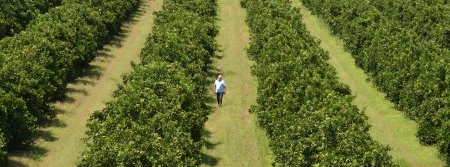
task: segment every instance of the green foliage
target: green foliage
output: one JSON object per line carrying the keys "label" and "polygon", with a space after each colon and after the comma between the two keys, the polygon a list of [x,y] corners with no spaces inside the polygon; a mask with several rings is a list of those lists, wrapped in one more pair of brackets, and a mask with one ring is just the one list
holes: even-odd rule
{"label": "green foliage", "polygon": [[[387,98],[395,104],[397,108],[419,123],[417,135],[421,142],[427,145],[438,144],[441,150],[445,150],[449,147],[438,143],[445,143],[450,139],[445,135],[445,124],[450,118],[450,57],[449,37],[450,28],[450,7],[446,1],[410,1],[406,0],[392,1],[385,0],[375,1],[353,0],[343,0],[338,2],[330,0],[302,0],[314,13],[320,15],[330,26],[333,31],[341,36],[345,42],[347,48],[352,52],[357,64],[369,74],[372,80],[379,89],[387,94]],[[449,165],[448,151],[441,151],[447,157],[447,165]]]}
{"label": "green foliage", "polygon": [[[88,142],[89,154],[83,156],[83,160],[80,166],[191,166],[199,163],[199,152],[201,147],[200,143],[195,143],[189,133],[193,127],[197,127],[204,122],[206,117],[197,116],[203,112],[200,103],[196,98],[192,81],[186,78],[186,74],[179,65],[158,62],[141,66],[135,68],[133,73],[125,77],[124,84],[114,94],[116,99],[108,104],[106,108],[100,112],[93,114],[88,124],[89,129],[88,134],[89,138],[95,142]],[[203,120],[196,119],[201,117]]]}
{"label": "green foliage", "polygon": [[209,109],[206,104],[206,91],[204,85],[207,80],[207,71],[216,50],[216,46],[214,38],[218,29],[214,26],[216,9],[215,1],[207,1],[199,0],[187,1],[165,0],[162,11],[156,12],[155,25],[140,56],[143,63],[135,66],[132,73],[124,76],[124,81],[114,93],[114,100],[107,103],[107,107],[94,113],[88,122],[87,143],[88,149],[83,152],[82,159],[78,166],[199,166],[201,158],[200,152],[204,143],[201,139],[201,131],[209,113]]}
{"label": "green foliage", "polygon": [[19,146],[25,144],[30,144],[32,135],[35,128],[35,118],[31,116],[26,107],[25,102],[21,99],[16,97],[10,93],[6,93],[0,88],[0,131],[2,135],[1,138],[4,145],[0,145],[0,148],[14,147]]}
{"label": "green foliage", "polygon": [[[85,5],[90,8],[91,8],[100,13],[100,18],[101,22],[105,24],[108,30],[110,36],[120,33],[120,28],[123,22],[127,20],[131,14],[137,10],[142,0],[63,0],[62,3],[65,4],[81,4]],[[75,14],[77,13],[72,13]]]}
{"label": "green foliage", "polygon": [[439,137],[440,137],[438,141],[439,152],[443,155],[444,160],[447,162],[447,166],[449,166],[450,162],[450,124],[450,119],[447,119],[447,120],[444,124],[439,133],[440,134]]}
{"label": "green foliage", "polygon": [[[0,94],[0,129],[6,149],[16,148],[32,143],[31,138],[34,129],[41,121],[53,118],[55,114],[50,103],[65,96],[67,83],[80,75],[90,61],[94,59],[96,52],[112,37],[108,35],[116,34],[121,25],[140,4],[140,0],[112,0],[80,3],[74,0],[63,1],[61,6],[50,9],[50,4],[58,5],[62,2],[56,0],[47,0],[32,1],[23,0],[17,2],[17,6],[8,5],[11,1],[1,4],[10,7],[16,7],[18,14],[22,14],[18,10],[31,9],[27,12],[32,12],[32,5],[41,11],[45,10],[45,14],[33,14],[33,20],[28,24],[26,29],[11,37],[3,38],[0,42]],[[22,2],[28,7],[23,9]],[[0,13],[4,12],[3,7]]]}
{"label": "green foliage", "polygon": [[28,23],[37,17],[39,14],[47,12],[48,10],[52,8],[60,5],[61,1],[59,0],[0,0],[0,39],[1,39],[7,36],[11,36],[25,29]]}
{"label": "green foliage", "polygon": [[392,161],[391,156],[387,153],[389,149],[374,141],[368,133],[369,126],[366,116],[352,102],[353,98],[347,85],[338,82],[334,69],[326,62],[328,55],[320,48],[317,40],[311,37],[301,21],[302,19],[297,9],[292,8],[290,0],[243,0],[240,4],[248,10],[247,22],[250,27],[252,41],[247,53],[256,63],[252,68],[252,74],[258,78],[258,90],[257,105],[251,107],[251,112],[257,114],[259,124],[267,130],[270,141],[270,146],[275,156],[274,166],[397,166]]}
{"label": "green foliage", "polygon": [[369,1],[370,5],[375,7],[379,11],[388,19],[394,21],[403,28],[407,28],[415,32],[418,36],[424,40],[430,40],[435,41],[445,47],[450,48],[450,43],[448,43],[449,38],[448,34],[450,31],[450,7],[447,1],[440,0],[418,1],[399,0],[397,1]]}
{"label": "green foliage", "polygon": [[[48,102],[50,101],[50,94],[56,90],[56,87],[49,82],[54,73],[40,64],[39,60],[43,63],[47,63],[49,59],[45,57],[40,57],[41,54],[45,54],[41,47],[31,47],[33,46],[18,50],[14,53],[7,53],[9,56],[4,56],[4,60],[0,66],[0,82],[2,83],[1,87],[7,92],[11,92],[24,100],[30,113],[37,118],[42,118],[48,115],[50,115]],[[47,44],[43,40],[42,44]]]}
{"label": "green foliage", "polygon": [[31,23],[29,29],[30,31],[34,31],[36,35],[44,37],[53,43],[56,49],[54,49],[57,54],[53,55],[55,61],[52,69],[59,69],[58,73],[63,81],[72,80],[81,73],[84,68],[94,57],[94,55],[98,49],[102,47],[104,38],[107,38],[107,33],[105,24],[101,22],[101,18],[100,13],[95,10],[88,8],[84,5],[76,4],[66,4],[60,8],[56,8],[47,14],[35,20],[35,22]]}
{"label": "green foliage", "polygon": [[6,147],[6,142],[4,140],[3,136],[4,136],[0,128],[0,166],[7,166],[8,162],[8,160],[6,152],[4,148]]}

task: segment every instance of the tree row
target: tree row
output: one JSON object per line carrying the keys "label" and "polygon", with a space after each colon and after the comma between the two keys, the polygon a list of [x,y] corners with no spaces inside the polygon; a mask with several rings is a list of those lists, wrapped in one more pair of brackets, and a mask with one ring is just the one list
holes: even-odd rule
{"label": "tree row", "polygon": [[215,0],[164,0],[162,11],[155,12],[155,20],[152,34],[148,38],[145,46],[140,54],[141,64],[134,66],[132,72],[123,77],[123,82],[114,93],[114,97],[103,110],[94,112],[87,124],[88,128],[86,144],[87,148],[82,154],[82,159],[78,166],[199,166],[201,162],[201,156],[200,152],[205,142],[201,139],[201,132],[211,109],[206,105],[207,95],[206,84],[211,63],[217,49],[215,38],[218,32],[215,22],[217,5]]}
{"label": "tree row", "polygon": [[378,143],[371,138],[368,132],[370,126],[367,120],[367,116],[352,103],[353,97],[347,85],[338,82],[334,68],[327,64],[328,54],[319,47],[319,42],[309,34],[302,22],[302,18],[297,8],[291,8],[291,0],[242,0],[240,4],[247,9],[247,22],[250,28],[251,42],[247,52],[249,57],[257,63],[252,68],[252,74],[257,77],[258,82],[257,95],[257,105],[251,107],[251,112],[257,114],[259,124],[266,129],[270,142],[270,147],[275,157],[274,166],[396,166],[388,152],[389,148]]}
{"label": "tree row", "polygon": [[[322,17],[330,26],[333,31],[341,36],[345,43],[346,48],[352,52],[358,66],[365,70],[371,80],[381,91],[386,93],[388,99],[394,103],[396,107],[419,124],[417,135],[421,142],[428,145],[436,144],[448,165],[450,164],[450,58],[449,48],[443,47],[444,41],[449,39],[448,32],[449,19],[441,19],[449,17],[449,5],[442,2],[429,1],[427,4],[418,0],[396,6],[390,7],[391,3],[383,1],[376,5],[363,0],[345,0],[337,2],[329,0],[303,0],[304,4],[308,6],[314,13]],[[415,6],[427,8],[414,10]],[[436,10],[441,8],[445,10],[440,11]]]}
{"label": "tree row", "polygon": [[80,75],[102,46],[111,39],[112,35],[118,33],[121,25],[140,4],[140,0],[95,0],[91,1],[77,0],[66,0],[58,7],[50,9],[47,13],[40,15],[29,24],[26,29],[11,37],[3,38],[0,42],[0,94],[0,148],[1,164],[5,164],[6,158],[2,152],[31,144],[35,128],[47,120],[52,119],[56,113],[50,104],[55,100],[63,99],[67,90],[66,86],[68,82]]}

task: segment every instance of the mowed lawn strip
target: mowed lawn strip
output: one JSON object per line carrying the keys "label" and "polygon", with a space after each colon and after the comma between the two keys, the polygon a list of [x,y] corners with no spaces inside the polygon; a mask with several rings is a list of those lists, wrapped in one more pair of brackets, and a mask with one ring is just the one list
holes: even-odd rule
{"label": "mowed lawn strip", "polygon": [[373,138],[383,144],[390,146],[392,149],[390,152],[396,162],[403,166],[422,166],[433,167],[444,166],[443,161],[438,158],[438,153],[436,148],[421,145],[415,135],[417,131],[417,124],[403,115],[402,113],[394,108],[393,104],[383,97],[386,95],[378,91],[371,83],[367,82],[368,77],[362,70],[355,66],[355,62],[350,53],[345,51],[343,42],[337,37],[332,35],[328,26],[319,18],[311,14],[309,10],[303,6],[299,0],[294,0],[294,5],[301,8],[304,23],[311,34],[321,41],[321,47],[325,50],[329,52],[330,58],[329,63],[336,68],[337,74],[340,80],[349,86],[352,91],[352,94],[356,96],[354,103],[361,108],[365,108],[366,115],[369,117],[369,121],[372,126],[369,132]]}
{"label": "mowed lawn strip", "polygon": [[87,70],[85,76],[79,78],[74,82],[68,85],[69,90],[66,100],[55,104],[56,108],[61,111],[58,115],[52,126],[43,129],[39,129],[40,139],[36,141],[36,145],[30,150],[25,152],[18,152],[10,156],[10,166],[51,167],[66,167],[75,166],[79,158],[84,147],[82,138],[85,138],[86,122],[91,112],[104,108],[104,102],[111,100],[113,91],[117,89],[117,84],[121,83],[121,75],[131,71],[131,62],[139,63],[139,55],[149,33],[151,33],[153,25],[153,12],[161,9],[162,4],[162,0],[144,0],[140,10],[133,17],[130,22],[124,25],[124,30],[123,34],[119,35],[117,40],[104,48],[104,52],[100,53],[94,61],[90,63],[91,68]]}
{"label": "mowed lawn strip", "polygon": [[203,166],[225,166],[223,167],[236,166],[243,167],[247,166],[251,167],[255,166],[262,167],[271,165],[272,159],[265,131],[258,126],[256,121],[256,117],[248,112],[251,105],[256,103],[256,91],[257,83],[250,73],[250,67],[253,63],[246,56],[246,48],[249,42],[249,38],[248,29],[245,23],[245,12],[240,6],[240,0],[218,0],[219,12],[219,22],[218,20],[219,30],[218,43],[222,51],[219,55],[223,56],[215,61],[215,66],[218,70],[217,73],[221,73],[227,85],[227,90],[223,100],[223,107],[217,107],[215,94],[210,96],[215,100],[211,102],[211,106],[215,108],[205,125],[205,138],[208,142],[206,148],[203,149]]}

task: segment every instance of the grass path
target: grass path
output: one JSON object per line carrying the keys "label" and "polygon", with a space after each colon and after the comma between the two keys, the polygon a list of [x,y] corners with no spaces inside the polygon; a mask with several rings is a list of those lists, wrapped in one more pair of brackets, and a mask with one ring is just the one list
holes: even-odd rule
{"label": "grass path", "polygon": [[373,138],[385,145],[389,145],[392,149],[391,154],[398,163],[403,166],[409,166],[432,167],[444,166],[444,163],[438,157],[437,149],[433,147],[422,146],[419,142],[415,135],[417,128],[417,124],[404,116],[401,112],[393,108],[393,104],[384,98],[385,94],[381,93],[375,88],[373,84],[367,82],[367,76],[362,69],[357,68],[354,60],[349,53],[344,50],[342,40],[332,35],[328,26],[320,19],[316,16],[312,15],[307,8],[303,7],[299,0],[294,0],[294,5],[301,8],[302,15],[307,28],[313,36],[321,40],[321,47],[329,52],[331,58],[328,62],[335,67],[340,81],[349,85],[352,92],[356,96],[354,103],[361,108],[365,108],[366,115],[369,117],[369,121],[371,125],[370,133]]}
{"label": "grass path", "polygon": [[104,52],[100,54],[91,64],[91,68],[87,70],[85,76],[68,85],[69,90],[66,100],[55,104],[56,108],[61,111],[50,127],[38,129],[39,137],[35,145],[30,151],[13,153],[10,157],[10,166],[64,167],[75,166],[84,147],[82,140],[85,136],[86,129],[85,125],[90,113],[96,110],[100,110],[105,106],[104,102],[109,101],[112,97],[113,91],[117,89],[117,84],[122,83],[121,75],[131,71],[130,61],[139,62],[139,54],[144,45],[146,38],[151,31],[153,24],[153,11],[161,9],[162,0],[144,0],[143,5],[131,21],[124,26],[124,33],[118,36],[111,45],[105,47]]}
{"label": "grass path", "polygon": [[[248,46],[249,40],[248,28],[245,23],[245,12],[240,6],[240,0],[218,0],[219,8],[218,14],[219,16],[219,35],[217,39],[222,51],[222,58],[216,61],[215,65],[218,70],[217,72],[222,74],[227,85],[227,91],[223,101],[223,106],[215,110],[210,116],[205,126],[207,145],[203,152],[203,166],[208,166],[243,167],[248,166],[255,167],[270,166],[272,161],[268,145],[268,140],[265,135],[265,131],[258,127],[256,123],[256,117],[248,112],[250,105],[256,104],[256,89],[257,83],[250,73],[250,67],[253,63],[247,59],[245,48]],[[211,105],[215,107],[218,105],[214,101]],[[215,94],[210,96],[215,99]]]}

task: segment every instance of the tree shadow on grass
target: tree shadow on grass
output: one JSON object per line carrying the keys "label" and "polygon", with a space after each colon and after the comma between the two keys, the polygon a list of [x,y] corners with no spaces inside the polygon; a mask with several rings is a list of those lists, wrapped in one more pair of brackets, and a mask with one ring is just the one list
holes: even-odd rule
{"label": "tree shadow on grass", "polygon": [[214,107],[213,105],[212,107],[212,104],[216,104],[216,99],[212,96],[206,96],[205,99],[206,102],[210,108],[211,111],[211,113]]}
{"label": "tree shadow on grass", "polygon": [[35,141],[40,140],[42,140],[48,142],[53,142],[57,140],[59,138],[57,138],[50,132],[45,130],[39,129],[38,131],[37,129],[34,135],[35,135]]}
{"label": "tree shadow on grass", "polygon": [[96,65],[88,64],[79,76],[70,81],[66,88],[64,96],[60,98],[54,100],[54,102],[59,102],[72,104],[77,100],[70,96],[73,94],[81,94],[87,96],[88,92],[82,87],[87,85],[94,86],[95,84],[95,80],[98,80],[103,74],[104,68],[98,65]]}
{"label": "tree shadow on grass", "polygon": [[206,81],[205,82],[206,85],[204,86],[208,86],[212,85],[217,78],[217,76],[223,74],[222,70],[221,70],[216,67],[212,65],[210,65],[209,67],[208,65],[207,76],[208,74],[207,78],[208,77]]}
{"label": "tree shadow on grass", "polygon": [[141,6],[126,19],[128,20],[124,22],[118,31],[111,39],[107,45],[112,46],[117,48],[121,48],[122,46],[122,44],[128,35],[128,34],[130,31],[131,26],[136,23],[140,20],[138,20],[145,12],[144,8],[148,6],[147,5],[143,3],[141,3]]}
{"label": "tree shadow on grass", "polygon": [[58,118],[57,119],[57,115],[68,113],[65,110],[59,109],[53,106],[51,109],[53,114],[54,112],[55,114],[55,116],[41,121],[41,122],[38,123],[38,129],[41,128],[55,127],[62,128],[66,127],[68,125],[65,122]]}
{"label": "tree shadow on grass", "polygon": [[67,86],[65,94],[61,99],[57,99],[56,102],[59,102],[71,104],[75,102],[77,100],[71,96],[74,94],[81,94],[85,96],[89,95],[88,91],[83,88],[83,86],[90,85],[90,86],[94,86],[95,84],[95,80],[97,80],[103,75],[102,73],[104,70],[104,68],[97,65],[89,65],[83,71],[80,77],[78,77],[69,83],[72,84]]}
{"label": "tree shadow on grass", "polygon": [[[82,77],[84,78],[95,79],[99,79],[102,75],[102,71],[104,71],[104,68],[97,65],[94,65],[90,64],[83,72]],[[76,83],[81,79],[82,81],[82,78],[78,78],[75,82]]]}
{"label": "tree shadow on grass", "polygon": [[[67,89],[67,93],[70,93],[68,94],[73,93],[78,94],[82,94],[86,96],[89,95],[88,91],[84,89],[68,88]],[[69,99],[63,99],[64,103],[65,102]],[[89,84],[91,83],[86,83]]]}
{"label": "tree shadow on grass", "polygon": [[30,166],[26,165],[23,163],[19,161],[11,159],[9,159],[8,162],[8,167],[28,167]]}
{"label": "tree shadow on grass", "polygon": [[201,163],[202,165],[211,166],[216,166],[218,163],[220,159],[216,157],[214,157],[210,155],[204,154],[206,153],[201,153],[202,162]]}
{"label": "tree shadow on grass", "polygon": [[20,161],[11,159],[11,158],[26,159],[30,159],[35,161],[39,161],[48,151],[48,150],[42,147],[34,145],[33,145],[20,149],[12,151],[10,151],[9,156],[10,157],[8,161],[10,167],[26,167],[27,165]]}
{"label": "tree shadow on grass", "polygon": [[212,66],[210,66],[208,72],[208,76],[211,80],[215,80],[217,76],[223,73],[224,72],[216,67]]}
{"label": "tree shadow on grass", "polygon": [[[31,139],[33,143],[21,146],[8,152],[8,156],[10,157],[8,161],[9,165],[7,166],[20,167],[26,167],[22,160],[29,161],[29,160],[36,161],[40,161],[45,155],[48,151],[47,149],[36,144],[36,142],[54,142],[59,139],[47,128],[50,127],[63,128],[68,125],[58,117],[55,117],[44,120],[38,124],[38,128],[35,130]],[[52,108],[53,112],[54,112],[58,115],[66,113],[66,111],[56,108]]]}
{"label": "tree shadow on grass", "polygon": [[90,94],[84,89],[68,88],[67,87],[67,91],[63,99],[59,101],[65,103],[72,104],[76,102],[76,99],[70,94],[81,94],[85,96],[87,96]]}
{"label": "tree shadow on grass", "polygon": [[224,57],[223,52],[222,48],[221,50],[220,48],[221,48],[220,44],[216,44],[218,45],[214,55],[213,54],[213,58],[219,59],[219,60],[223,58]]}
{"label": "tree shadow on grass", "polygon": [[117,34],[116,34],[112,37],[111,38],[110,42],[106,45],[111,46],[118,48],[121,48],[122,46],[122,44],[126,38],[128,33],[130,30],[125,28],[121,28]]}
{"label": "tree shadow on grass", "polygon": [[[206,154],[205,152],[201,153],[201,163],[202,165],[211,166],[216,166],[221,159],[221,158]],[[209,150],[215,149],[216,146],[221,144],[221,142],[211,142],[211,132],[203,128],[202,135],[205,142],[205,147],[208,151]]]}
{"label": "tree shadow on grass", "polygon": [[111,49],[107,47],[104,47],[104,48],[96,53],[96,58],[95,60],[99,62],[106,63],[111,62],[108,60],[114,56],[110,54]]}

